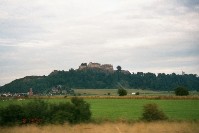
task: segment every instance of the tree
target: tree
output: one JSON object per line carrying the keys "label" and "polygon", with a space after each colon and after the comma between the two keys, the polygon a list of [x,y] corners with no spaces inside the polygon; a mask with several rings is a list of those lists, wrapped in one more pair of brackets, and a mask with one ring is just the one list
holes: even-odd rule
{"label": "tree", "polygon": [[121,66],[117,66],[117,77],[118,83],[120,80],[120,78],[121,68],[122,70]]}
{"label": "tree", "polygon": [[177,87],[175,90],[176,97],[177,96],[185,96],[189,95],[189,92],[187,88],[183,87]]}
{"label": "tree", "polygon": [[127,95],[127,91],[125,89],[121,88],[117,90],[119,91],[117,93],[120,95],[118,96],[123,96]]}
{"label": "tree", "polygon": [[121,72],[122,69],[121,66],[117,66],[117,71],[120,72]]}

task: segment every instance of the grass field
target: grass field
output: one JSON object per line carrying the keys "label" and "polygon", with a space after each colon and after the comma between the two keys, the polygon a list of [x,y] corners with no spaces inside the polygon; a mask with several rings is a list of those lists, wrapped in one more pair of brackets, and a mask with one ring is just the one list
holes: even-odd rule
{"label": "grass field", "polygon": [[[75,93],[78,94],[82,95],[83,96],[104,96],[108,95],[109,92],[110,94],[110,96],[116,96],[118,95],[117,92],[118,89],[74,89]],[[174,95],[174,92],[162,91],[154,91],[150,90],[136,89],[126,89],[127,91],[127,95],[132,95],[132,93],[139,92],[141,96],[142,95]]]}
{"label": "grass field", "polygon": [[[162,95],[160,96],[153,93],[148,96],[142,95],[137,97],[133,96],[129,96],[123,97],[113,96],[117,94],[112,92],[111,91],[112,96],[103,96],[103,94],[108,93],[109,90],[99,90],[95,91],[91,90],[87,90],[86,92],[80,92],[84,95],[83,98],[91,105],[92,119],[92,123],[88,123],[72,125],[66,123],[63,125],[45,125],[41,126],[35,125],[20,126],[8,127],[0,127],[0,133],[49,133],[102,133],[100,132],[107,133],[145,133],[164,133],[162,132],[171,133],[199,133],[199,102],[198,97],[176,97],[168,95]],[[167,121],[157,122],[153,122],[147,123],[139,120],[142,114],[143,106],[148,103],[156,103],[164,112],[170,119]],[[29,102],[34,99],[2,99],[0,102],[0,106],[7,106],[10,104],[24,104]],[[64,98],[64,96],[56,96],[52,97],[39,97],[50,103],[69,102],[71,97]],[[96,95],[89,95],[96,93]]]}
{"label": "grass field", "polygon": [[[80,94],[82,96],[104,96],[108,95],[109,92],[110,94],[110,96],[116,96],[118,95],[117,92],[118,89],[74,89],[74,90],[76,94]],[[132,93],[139,92],[141,96],[173,96],[175,95],[174,91],[155,91],[151,90],[139,89],[125,89],[127,90],[127,94],[128,96],[132,96]],[[193,91],[191,91],[189,92],[191,96],[197,95],[198,96],[199,96],[199,92]]]}
{"label": "grass field", "polygon": [[56,125],[38,126],[32,125],[16,127],[4,127],[0,128],[0,132],[3,133],[198,133],[199,131],[198,123],[196,122],[158,122],[146,123],[142,122],[134,123],[123,123],[119,122],[113,123],[109,123],[105,122],[107,123],[97,124],[87,124],[67,125],[69,124],[61,125]]}
{"label": "grass field", "polygon": [[[96,98],[92,99],[88,98],[89,99],[84,99],[91,105],[92,119],[93,119],[97,121],[106,120],[114,121],[117,120],[128,120],[130,121],[139,120],[142,114],[143,106],[148,103],[156,103],[165,113],[169,118],[171,120],[199,120],[199,100],[187,100],[183,99],[177,100],[172,99],[168,100],[150,99],[102,99]],[[32,99],[21,100],[19,101],[15,99],[11,99],[13,100],[1,101],[0,102],[0,106],[7,106],[7,105],[12,103],[19,104],[23,104],[28,102]],[[53,103],[65,102],[70,100],[69,99],[59,98],[54,98],[50,99],[44,99],[48,102]]]}
{"label": "grass field", "polygon": [[166,114],[171,120],[199,120],[199,101],[197,100],[159,100],[133,99],[90,99],[86,100],[91,104],[91,110],[93,114],[93,118],[96,119],[108,119],[115,120],[119,119],[130,120],[137,120],[141,117],[143,106],[148,103],[155,103],[159,105],[159,106]]}

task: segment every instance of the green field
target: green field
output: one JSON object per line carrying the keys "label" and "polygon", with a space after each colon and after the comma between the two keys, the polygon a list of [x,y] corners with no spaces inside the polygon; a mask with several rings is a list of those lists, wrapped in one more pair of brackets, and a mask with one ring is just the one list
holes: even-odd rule
{"label": "green field", "polygon": [[142,99],[136,100],[138,99],[88,99],[90,100],[86,100],[91,104],[91,109],[93,113],[93,118],[98,119],[109,119],[114,120],[118,119],[137,120],[141,117],[143,106],[148,103],[155,103],[159,105],[159,106],[166,114],[171,120],[199,120],[199,101],[197,100],[150,100]]}
{"label": "green field", "polygon": [[[119,89],[74,89],[74,90],[76,94],[80,94],[82,96],[104,96],[108,95],[109,92],[110,96],[118,96],[117,91]],[[149,96],[150,95],[174,95],[174,92],[162,91],[154,91],[150,90],[136,89],[125,89],[127,90],[127,94],[128,96],[132,96],[132,93],[139,92],[141,96],[145,95]]]}
{"label": "green field", "polygon": [[[110,96],[118,96],[117,91],[119,89],[74,89],[74,90],[76,94],[80,94],[82,96],[104,96],[108,95],[109,92]],[[139,89],[126,89],[127,91],[127,95],[129,96],[133,96],[132,93],[139,92],[141,96],[175,96],[175,95],[174,91],[155,91],[151,90]],[[195,91],[189,91],[191,97],[192,96],[199,96],[199,92]]]}
{"label": "green field", "polygon": [[[92,99],[84,99],[91,105],[92,117],[95,120],[138,120],[141,116],[143,108],[144,105],[148,103],[155,103],[159,105],[159,106],[165,113],[169,118],[171,120],[199,120],[199,100],[170,100],[159,100],[139,99],[101,99],[96,98]],[[23,104],[27,102],[29,102],[30,99],[23,100],[19,101],[15,99],[11,99],[13,100],[2,101],[1,99],[0,104],[0,106],[6,106],[11,103],[18,104]],[[69,99],[59,98],[60,99],[55,99],[51,98],[53,99],[44,99],[48,102],[53,103],[65,102],[70,100]]]}

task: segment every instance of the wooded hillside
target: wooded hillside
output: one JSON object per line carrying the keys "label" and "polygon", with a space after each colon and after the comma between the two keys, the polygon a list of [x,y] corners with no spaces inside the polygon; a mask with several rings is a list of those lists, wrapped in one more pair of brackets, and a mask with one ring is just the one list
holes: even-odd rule
{"label": "wooded hillside", "polygon": [[27,93],[31,87],[34,91],[34,93],[46,93],[54,87],[54,86],[61,85],[67,88],[85,88],[90,89],[88,88],[97,89],[118,88],[122,87],[127,88],[138,88],[156,90],[172,91],[178,86],[184,86],[191,90],[199,90],[199,77],[195,74],[190,74],[178,75],[174,73],[170,74],[160,73],[157,75],[153,73],[145,73],[141,72],[135,73],[125,73],[117,70],[113,72],[102,71],[101,69],[93,69],[77,70],[71,69],[68,71],[54,71],[47,76],[29,76],[19,79],[14,80],[10,83],[0,87],[0,92],[23,93]]}

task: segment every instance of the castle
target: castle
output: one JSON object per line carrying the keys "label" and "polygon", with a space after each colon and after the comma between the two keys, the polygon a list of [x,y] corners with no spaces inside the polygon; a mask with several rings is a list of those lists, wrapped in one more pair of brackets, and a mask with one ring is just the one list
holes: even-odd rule
{"label": "castle", "polygon": [[90,62],[87,66],[87,63],[83,63],[79,66],[79,70],[88,69],[97,69],[95,68],[108,71],[113,72],[114,71],[113,66],[114,65],[108,64],[102,64],[102,65],[98,63],[94,63]]}

